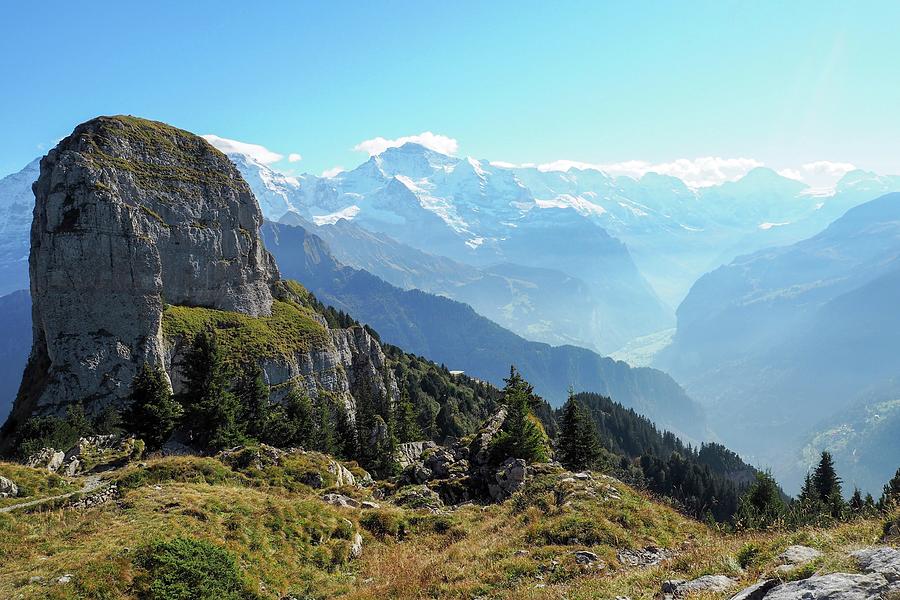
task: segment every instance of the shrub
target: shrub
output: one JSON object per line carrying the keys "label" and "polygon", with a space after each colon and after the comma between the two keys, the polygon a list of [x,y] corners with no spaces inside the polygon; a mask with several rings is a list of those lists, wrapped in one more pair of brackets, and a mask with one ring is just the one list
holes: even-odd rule
{"label": "shrub", "polygon": [[136,560],[137,565],[146,571],[146,577],[138,579],[138,586],[142,588],[139,596],[151,600],[251,600],[259,597],[249,590],[233,556],[227,550],[202,540],[179,537],[169,541],[158,541],[151,544],[140,552]]}
{"label": "shrub", "polygon": [[399,513],[391,511],[381,510],[367,511],[361,518],[360,521],[361,526],[378,538],[383,540],[387,537],[392,537],[400,540],[405,536],[407,525],[405,518]]}

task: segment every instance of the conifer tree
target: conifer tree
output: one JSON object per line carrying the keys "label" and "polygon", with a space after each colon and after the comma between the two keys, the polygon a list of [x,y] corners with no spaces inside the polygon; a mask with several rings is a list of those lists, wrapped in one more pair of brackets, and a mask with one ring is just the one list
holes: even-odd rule
{"label": "conifer tree", "polygon": [[347,410],[343,404],[341,404],[335,407],[336,416],[335,421],[335,429],[336,445],[340,457],[346,460],[355,460],[358,454],[357,440],[358,438],[355,426]]}
{"label": "conifer tree", "polygon": [[578,471],[595,467],[602,453],[595,426],[583,406],[577,399],[570,389],[569,398],[562,410],[558,448],[560,461],[567,469]]}
{"label": "conifer tree", "polygon": [[859,515],[863,513],[865,509],[865,503],[861,492],[858,487],[854,487],[854,491],[848,504],[848,508],[853,515]]}
{"label": "conifer tree", "polygon": [[290,445],[307,449],[311,448],[314,435],[315,420],[313,406],[307,394],[300,390],[296,385],[292,385],[287,395],[283,401],[287,418],[290,423],[293,434]]}
{"label": "conifer tree", "polygon": [[185,362],[185,374],[186,384],[182,404],[185,409],[185,422],[194,441],[200,445],[212,449],[218,449],[235,445],[243,442],[244,438],[240,420],[240,402],[229,389],[231,376],[225,362],[224,354],[212,333],[202,332],[195,337]]}
{"label": "conifer tree", "polygon": [[812,476],[812,485],[817,498],[822,506],[822,512],[836,518],[841,516],[845,507],[841,487],[841,481],[836,472],[831,454],[827,451],[823,451],[819,463]]}
{"label": "conifer tree", "polygon": [[235,391],[241,405],[240,421],[244,424],[247,435],[264,442],[269,419],[271,414],[270,393],[269,387],[266,383],[262,368],[256,362],[251,362],[244,366],[236,386]]}
{"label": "conifer tree", "polygon": [[145,442],[148,448],[157,449],[165,443],[177,426],[183,412],[181,405],[174,400],[165,374],[159,366],[144,363],[131,384],[128,409],[125,415],[126,428]]}
{"label": "conifer tree", "polygon": [[900,467],[898,469],[893,477],[883,488],[882,496],[878,504],[884,509],[890,508],[894,504],[900,503]]}
{"label": "conifer tree", "polygon": [[756,478],[754,482],[740,498],[737,516],[737,522],[745,527],[754,528],[766,527],[774,524],[785,515],[786,507],[777,484],[771,473],[765,472],[756,473]]}
{"label": "conifer tree", "polygon": [[530,462],[538,462],[547,460],[549,455],[545,435],[530,411],[534,396],[532,387],[518,374],[515,367],[511,367],[510,377],[505,380],[506,384],[503,391],[503,401],[506,406],[507,414],[502,426],[492,445],[492,456],[496,462],[501,462],[507,458],[520,458]]}
{"label": "conifer tree", "polygon": [[395,411],[396,417],[396,435],[398,443],[403,443],[420,440],[422,439],[422,433],[417,422],[415,409],[410,399],[408,391],[404,387],[401,391],[400,398]]}
{"label": "conifer tree", "polygon": [[335,432],[334,419],[328,397],[322,394],[314,407],[315,419],[314,435],[311,444],[312,448],[320,452],[333,455],[337,455],[339,451],[335,437]]}

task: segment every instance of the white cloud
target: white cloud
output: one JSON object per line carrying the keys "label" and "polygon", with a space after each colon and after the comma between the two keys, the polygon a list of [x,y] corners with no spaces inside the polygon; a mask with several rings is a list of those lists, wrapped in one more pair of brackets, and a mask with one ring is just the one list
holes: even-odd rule
{"label": "white cloud", "polygon": [[605,172],[611,175],[622,175],[638,178],[650,172],[677,177],[690,187],[705,187],[739,179],[754,168],[763,166],[763,163],[755,159],[743,158],[702,157],[693,159],[678,159],[670,162],[658,163],[636,160],[605,164],[597,164],[566,160],[559,160],[539,165],[538,169],[544,171],[567,171],[572,168],[581,170],[593,169]]}
{"label": "white cloud", "polygon": [[332,168],[324,170],[321,175],[321,177],[328,178],[332,178],[345,171],[344,167],[338,166]]}
{"label": "white cloud", "polygon": [[243,142],[220,137],[211,134],[201,136],[216,148],[225,153],[236,153],[246,155],[263,164],[269,164],[277,162],[283,159],[283,155],[270,150],[260,145]]}
{"label": "white cloud", "polygon": [[812,174],[818,174],[840,177],[857,168],[853,163],[835,162],[823,160],[803,164],[801,168],[806,172]]}
{"label": "white cloud", "polygon": [[298,153],[290,153],[288,156],[288,162],[293,163],[302,160],[302,156]]}
{"label": "white cloud", "polygon": [[458,143],[456,139],[427,131],[417,135],[407,136],[394,139],[389,139],[378,137],[360,142],[352,150],[365,152],[372,156],[382,153],[389,148],[401,146],[406,143],[416,143],[439,153],[450,155],[455,155],[458,149]]}

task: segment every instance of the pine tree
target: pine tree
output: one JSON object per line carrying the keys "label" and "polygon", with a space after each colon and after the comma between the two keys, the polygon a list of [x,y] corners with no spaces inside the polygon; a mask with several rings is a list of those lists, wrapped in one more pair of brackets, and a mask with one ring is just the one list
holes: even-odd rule
{"label": "pine tree", "polygon": [[403,388],[395,411],[396,417],[396,436],[399,443],[403,443],[420,440],[422,439],[422,433],[417,422],[415,409],[411,401],[407,390]]}
{"label": "pine tree", "polygon": [[893,477],[883,488],[883,492],[879,504],[883,509],[887,509],[895,504],[900,503],[900,467],[898,469]]}
{"label": "pine tree", "polygon": [[176,428],[184,411],[179,403],[174,400],[165,374],[160,366],[144,363],[131,383],[128,409],[124,416],[127,429],[145,442],[148,448],[157,449],[165,443]]}
{"label": "pine tree", "polygon": [[601,454],[600,444],[596,432],[596,427],[584,408],[571,391],[569,397],[562,410],[558,448],[560,461],[568,470],[579,471],[596,466]]}
{"label": "pine tree", "polygon": [[818,499],[822,506],[822,512],[836,518],[841,516],[845,507],[841,487],[841,481],[836,472],[831,454],[827,451],[823,451],[818,465],[812,476],[812,485]]}
{"label": "pine tree", "polygon": [[247,435],[259,440],[263,440],[271,414],[270,392],[269,387],[266,383],[262,368],[256,362],[251,362],[244,366],[236,386],[235,391],[241,405],[240,421],[244,424]]}
{"label": "pine tree", "polygon": [[349,415],[349,414],[343,403],[335,407],[336,416],[335,423],[335,430],[336,444],[341,458],[348,460],[355,460],[358,454],[357,440],[358,438],[355,426]]}
{"label": "pine tree", "polygon": [[201,446],[212,449],[218,449],[239,444],[245,440],[240,422],[240,402],[229,388],[231,375],[226,365],[224,355],[216,340],[215,336],[207,332],[201,332],[195,338],[185,362],[185,374],[186,384],[182,404],[185,409],[185,422],[189,429],[193,440]]}
{"label": "pine tree", "polygon": [[311,448],[314,434],[315,422],[313,406],[307,394],[300,390],[296,385],[292,385],[283,402],[287,418],[291,425],[290,427],[294,434],[287,445],[295,446],[307,449]]}
{"label": "pine tree", "polygon": [[858,487],[854,487],[854,491],[848,504],[848,508],[853,515],[857,516],[863,514],[865,510],[865,503],[861,492]]}
{"label": "pine tree", "polygon": [[529,462],[540,462],[548,459],[548,451],[546,437],[537,421],[531,413],[531,407],[534,396],[532,388],[512,366],[511,372],[503,391],[503,401],[506,406],[507,414],[500,431],[492,444],[492,455],[496,463],[510,457],[523,459]]}
{"label": "pine tree", "polygon": [[337,455],[339,450],[335,437],[334,419],[333,414],[328,397],[322,394],[319,399],[314,408],[315,412],[315,425],[313,438],[311,444],[312,448],[320,452],[333,455]]}

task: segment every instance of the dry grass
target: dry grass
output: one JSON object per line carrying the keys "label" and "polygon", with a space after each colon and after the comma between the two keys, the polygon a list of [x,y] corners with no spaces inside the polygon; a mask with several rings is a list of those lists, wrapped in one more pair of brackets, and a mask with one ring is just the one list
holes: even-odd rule
{"label": "dry grass", "polygon": [[[264,470],[239,473],[214,460],[187,457],[152,460],[146,467],[133,466],[117,474],[131,482],[120,501],[85,511],[58,509],[30,514],[0,515],[0,598],[134,598],[135,552],[154,539],[184,536],[210,541],[231,552],[255,590],[264,598],[377,598],[613,598],[620,594],[636,600],[654,598],[664,580],[726,573],[748,584],[775,571],[777,553],[798,542],[821,549],[826,555],[802,573],[854,569],[846,551],[876,542],[881,532],[880,518],[792,532],[722,533],[687,518],[620,483],[599,477],[591,482],[560,482],[560,475],[548,470],[522,492],[502,505],[464,507],[445,515],[386,506],[378,511],[339,509],[323,504],[316,492]],[[671,549],[677,556],[663,565],[642,569],[619,564],[617,550],[653,545]],[[607,565],[600,570],[577,565],[573,552],[585,548],[597,554]],[[365,550],[361,560],[348,560],[350,538],[357,529],[365,533]],[[64,574],[72,574],[72,582],[62,585],[50,584]]]}

